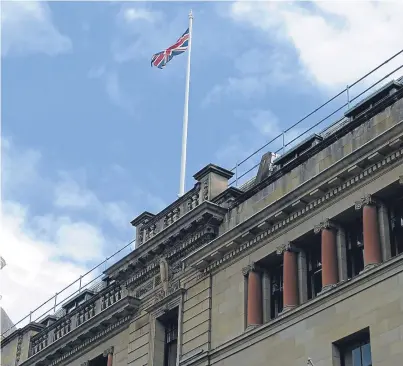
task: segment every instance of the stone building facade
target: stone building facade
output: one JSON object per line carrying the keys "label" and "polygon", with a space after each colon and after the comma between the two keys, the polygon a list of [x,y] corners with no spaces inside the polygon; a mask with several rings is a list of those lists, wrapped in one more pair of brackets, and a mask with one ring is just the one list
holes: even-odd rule
{"label": "stone building facade", "polygon": [[97,289],[83,291],[64,305],[63,312],[16,330],[1,341],[2,366],[62,366],[66,365],[111,366],[214,366],[253,365],[297,366],[309,364],[317,366],[400,366],[403,357],[403,84],[395,80],[346,112],[344,119],[321,134],[314,134],[272,162],[270,153],[263,156],[257,176],[238,189],[228,185],[234,173],[211,164],[194,175],[196,183],[186,194],[157,214],[145,212],[131,222],[136,229],[136,249],[104,272],[103,283]]}

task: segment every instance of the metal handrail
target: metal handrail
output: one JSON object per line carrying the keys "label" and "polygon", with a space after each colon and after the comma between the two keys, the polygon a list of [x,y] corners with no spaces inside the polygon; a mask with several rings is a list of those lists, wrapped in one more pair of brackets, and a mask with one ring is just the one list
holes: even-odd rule
{"label": "metal handrail", "polygon": [[[64,315],[63,309],[60,305],[64,304],[68,300],[82,291],[86,289],[97,292],[102,289],[102,277],[104,277],[103,273],[96,272],[104,264],[127,248],[132,246],[135,242],[135,238],[117,251],[79,277],[79,278],[68,285],[33,310],[26,316],[20,320],[1,334],[1,339],[7,336],[17,329],[18,325],[25,321],[36,322],[41,319],[52,313],[56,317]],[[49,308],[33,319],[32,315],[50,302],[52,302],[50,308]],[[62,293],[69,289],[76,284],[78,284],[78,289],[61,298]],[[84,285],[82,283],[83,278],[95,272],[97,275]]]}
{"label": "metal handrail", "polygon": [[[230,171],[235,171],[235,178],[229,182],[229,185],[238,187],[240,179],[246,176],[258,167],[259,167],[260,163],[255,164],[245,172],[239,175],[239,167],[243,164],[247,162],[258,153],[277,140],[282,138],[283,142],[282,147],[274,152],[278,153],[282,151],[284,153],[287,146],[288,146],[319,125],[340,111],[347,106],[349,108],[351,103],[373,88],[381,82],[402,68],[403,64],[392,71],[385,76],[374,83],[369,87],[350,100],[350,92],[351,88],[356,86],[366,78],[403,53],[403,49],[402,49],[357,80],[335,95],[315,109],[300,119],[281,133],[276,136],[242,160],[235,165]],[[290,141],[286,145],[285,140],[285,134],[290,131],[320,110],[345,93],[347,94],[347,102],[322,119]],[[341,122],[344,118],[344,117],[327,127],[321,133]],[[245,187],[247,181],[240,186]],[[403,77],[402,77],[397,80],[403,80]]]}

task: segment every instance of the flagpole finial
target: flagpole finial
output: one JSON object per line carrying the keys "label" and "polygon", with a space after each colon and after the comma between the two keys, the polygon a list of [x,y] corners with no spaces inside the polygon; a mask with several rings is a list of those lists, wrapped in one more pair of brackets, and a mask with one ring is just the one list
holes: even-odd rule
{"label": "flagpole finial", "polygon": [[192,19],[193,19],[193,13],[191,9],[189,13],[189,18]]}

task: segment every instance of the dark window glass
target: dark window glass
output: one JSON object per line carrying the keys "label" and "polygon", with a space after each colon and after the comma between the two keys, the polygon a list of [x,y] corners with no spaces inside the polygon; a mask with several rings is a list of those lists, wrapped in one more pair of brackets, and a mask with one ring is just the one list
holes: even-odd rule
{"label": "dark window glass", "polygon": [[347,347],[343,347],[341,352],[341,356],[342,366],[372,366],[372,361],[370,343],[368,342],[358,342],[351,345]]}
{"label": "dark window glass", "polygon": [[389,213],[390,215],[390,221],[392,248],[391,246],[392,252],[392,256],[396,256],[403,253],[403,198],[399,198],[394,204]]}
{"label": "dark window glass", "polygon": [[271,277],[271,294],[270,298],[271,304],[271,317],[272,319],[278,316],[282,312],[283,308],[283,265],[279,264],[271,269],[270,273]]}
{"label": "dark window glass", "polygon": [[316,236],[319,240],[316,239],[307,250],[307,257],[308,279],[308,299],[312,299],[318,295],[322,288],[322,275],[321,252],[321,246],[320,235]]}
{"label": "dark window glass", "polygon": [[353,223],[346,228],[347,250],[347,267],[348,277],[351,278],[357,276],[364,268],[364,261],[363,252],[364,248],[363,241],[363,234],[362,217],[353,221]]}
{"label": "dark window glass", "polygon": [[165,349],[164,362],[164,366],[176,366],[177,350],[178,324],[178,319],[175,315],[170,321],[166,323],[165,328]]}

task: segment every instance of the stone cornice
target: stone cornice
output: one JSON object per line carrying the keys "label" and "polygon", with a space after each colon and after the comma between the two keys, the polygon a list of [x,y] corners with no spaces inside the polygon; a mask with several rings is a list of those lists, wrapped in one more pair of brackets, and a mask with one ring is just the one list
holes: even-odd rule
{"label": "stone cornice", "polygon": [[46,327],[42,324],[33,322],[25,326],[25,327],[18,329],[15,330],[6,337],[2,338],[0,344],[1,348],[2,348],[7,344],[20,335],[22,335],[27,332],[30,331],[35,331],[40,332]]}
{"label": "stone cornice", "polygon": [[122,259],[113,265],[104,272],[106,275],[112,278],[116,275],[119,270],[123,268],[127,269],[128,266],[143,268],[147,268],[150,263],[150,257],[154,257],[168,245],[168,246],[178,238],[184,235],[184,233],[194,231],[195,225],[202,225],[209,221],[215,220],[217,224],[222,220],[227,210],[209,201],[205,201],[181,217],[174,223],[158,233],[146,243],[139,247]]}
{"label": "stone cornice", "polygon": [[[281,212],[282,209],[293,202],[305,196],[333,178],[337,177],[341,173],[358,162],[366,159],[379,149],[389,146],[390,142],[403,134],[403,119],[388,130],[374,138],[317,175],[310,179],[253,215],[225,232],[213,241],[195,251],[184,259],[186,266],[191,265],[205,257],[209,252],[218,250],[224,245],[226,245],[251,228],[254,222],[257,223],[265,221],[269,217]],[[292,213],[287,220],[281,220],[261,235],[265,236],[286,222],[293,220],[298,216],[312,210],[316,205],[320,204],[341,193],[335,190],[340,190],[344,191],[353,185],[357,185],[358,181],[364,180],[368,174],[372,174],[372,166],[374,171],[383,168],[381,165],[389,165],[400,158],[400,149],[396,152],[399,156],[397,157],[393,153],[386,158],[372,165],[353,178],[358,180],[355,183],[352,178],[346,180],[336,188],[331,189],[327,192],[312,201],[301,209]],[[240,249],[237,244],[236,249]]]}
{"label": "stone cornice", "polygon": [[[24,363],[39,365],[46,358],[56,358],[58,354],[62,353],[63,354],[69,353],[70,348],[81,344],[86,343],[85,339],[92,339],[94,331],[101,329],[101,334],[105,334],[102,329],[107,325],[106,329],[110,328],[109,324],[114,324],[114,320],[119,318],[125,318],[129,319],[137,310],[140,304],[139,300],[131,297],[127,296],[107,308],[100,313],[91,318],[78,327],[51,343],[47,346],[27,359]],[[97,339],[101,336],[99,336],[94,339]]]}
{"label": "stone cornice", "polygon": [[358,186],[369,179],[378,172],[396,164],[403,159],[403,148],[398,149],[400,150],[394,152],[377,163],[370,166],[357,175],[346,180],[341,184],[328,192],[324,196],[314,200],[306,206],[295,212],[289,215],[279,222],[274,225],[269,229],[257,235],[245,243],[241,244],[234,249],[224,254],[220,259],[211,262],[202,268],[202,273],[207,273],[214,270],[225,262],[232,261],[244,252],[259,243],[265,240],[283,230],[288,226],[298,220],[304,219],[304,216],[317,210],[322,209],[323,205],[336,199],[347,192]]}

